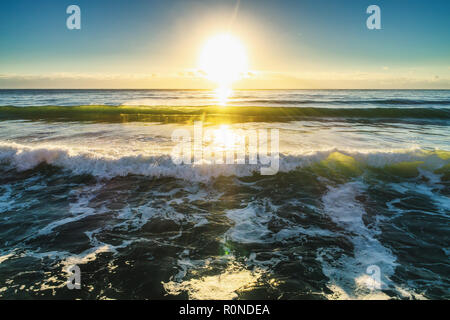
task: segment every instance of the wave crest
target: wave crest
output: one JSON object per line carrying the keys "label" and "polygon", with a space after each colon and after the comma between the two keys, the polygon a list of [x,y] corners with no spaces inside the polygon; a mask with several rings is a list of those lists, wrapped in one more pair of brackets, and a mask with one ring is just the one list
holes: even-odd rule
{"label": "wave crest", "polygon": [[[43,163],[68,170],[75,175],[88,174],[99,178],[110,179],[117,176],[138,175],[153,177],[170,177],[194,181],[207,181],[218,176],[236,176],[241,177],[259,174],[262,164],[227,164],[175,165],[169,154],[163,154],[156,156],[132,155],[117,157],[87,150],[83,151],[57,146],[29,146],[13,143],[1,143],[0,148],[0,164],[20,171],[31,170]],[[379,151],[365,152],[333,149],[324,151],[318,151],[295,155],[289,154],[280,154],[280,172],[289,172],[301,168],[316,166],[324,166],[330,168],[342,168],[348,171],[357,172],[366,167],[384,168],[390,166],[391,169],[400,171],[420,167],[431,170],[450,168],[450,151],[428,151],[420,149],[403,150],[384,152]]]}
{"label": "wave crest", "polygon": [[16,120],[20,119],[29,120],[74,121],[90,121],[110,123],[138,121],[149,122],[182,122],[195,119],[226,119],[230,121],[246,122],[264,121],[268,122],[279,121],[289,121],[314,118],[313,119],[333,118],[344,119],[368,119],[372,120],[383,119],[394,119],[399,122],[410,119],[433,120],[450,120],[450,108],[433,108],[411,107],[407,108],[391,107],[347,108],[290,107],[242,107],[230,106],[226,108],[215,106],[202,106],[198,107],[192,106],[181,107],[145,106],[99,106],[91,105],[89,106],[58,106],[24,107],[0,106],[0,120]]}

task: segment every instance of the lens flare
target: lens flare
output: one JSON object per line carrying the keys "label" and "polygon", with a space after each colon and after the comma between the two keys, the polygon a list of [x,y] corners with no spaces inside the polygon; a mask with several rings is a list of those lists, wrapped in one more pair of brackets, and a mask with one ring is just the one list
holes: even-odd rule
{"label": "lens flare", "polygon": [[248,66],[246,50],[240,41],[235,37],[227,33],[225,34],[220,34],[209,39],[204,46],[199,58],[198,66],[204,73],[206,78],[216,83],[218,87],[216,90],[216,96],[219,102],[219,104],[224,105],[232,93],[231,86],[233,82],[240,79],[248,70]]}

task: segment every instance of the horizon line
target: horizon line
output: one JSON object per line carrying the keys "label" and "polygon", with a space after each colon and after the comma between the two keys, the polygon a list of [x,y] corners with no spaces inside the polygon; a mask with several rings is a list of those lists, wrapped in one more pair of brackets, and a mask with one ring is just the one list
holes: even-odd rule
{"label": "horizon line", "polygon": [[[206,88],[0,88],[0,90],[147,90],[170,91],[213,91],[216,89]],[[427,90],[431,91],[440,90],[450,90],[450,88],[390,88],[386,89],[376,88],[260,88],[242,89],[239,88],[231,90],[235,91],[270,90],[330,90],[373,90],[386,91],[393,90],[391,91],[410,90]]]}

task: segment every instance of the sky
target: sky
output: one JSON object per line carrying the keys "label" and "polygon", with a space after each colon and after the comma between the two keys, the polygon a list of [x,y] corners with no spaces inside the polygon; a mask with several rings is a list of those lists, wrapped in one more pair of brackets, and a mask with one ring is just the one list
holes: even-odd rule
{"label": "sky", "polygon": [[[446,0],[340,0],[154,0],[1,0],[0,8],[0,88],[127,88],[208,89],[216,86],[198,70],[198,58],[205,43],[213,36],[226,32],[238,38],[245,48],[248,60],[248,72],[232,85],[235,89],[274,89],[357,88],[392,89],[450,89],[450,1]],[[81,30],[69,30],[66,25],[67,7],[74,4],[81,8]],[[366,25],[368,5],[378,5],[381,10],[381,30],[369,30]]]}

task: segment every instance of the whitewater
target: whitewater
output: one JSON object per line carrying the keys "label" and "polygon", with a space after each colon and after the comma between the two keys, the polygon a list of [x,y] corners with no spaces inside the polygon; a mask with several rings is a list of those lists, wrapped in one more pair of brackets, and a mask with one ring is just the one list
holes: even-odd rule
{"label": "whitewater", "polygon": [[[450,299],[449,259],[450,233],[450,90],[236,90],[226,105],[219,105],[213,91],[201,90],[0,90],[0,298],[67,298],[81,294],[83,298],[139,298],[162,299],[169,297],[197,299],[213,298],[234,299]],[[240,130],[279,130],[279,169],[275,175],[260,175],[261,164],[210,164],[206,163],[176,164],[171,157],[174,145],[172,134],[176,129],[191,132],[197,120],[217,134],[216,148],[231,148],[227,138]],[[85,291],[74,293],[66,288],[66,268],[74,263],[80,267]],[[379,271],[376,289],[369,285],[374,279],[368,270]]]}

